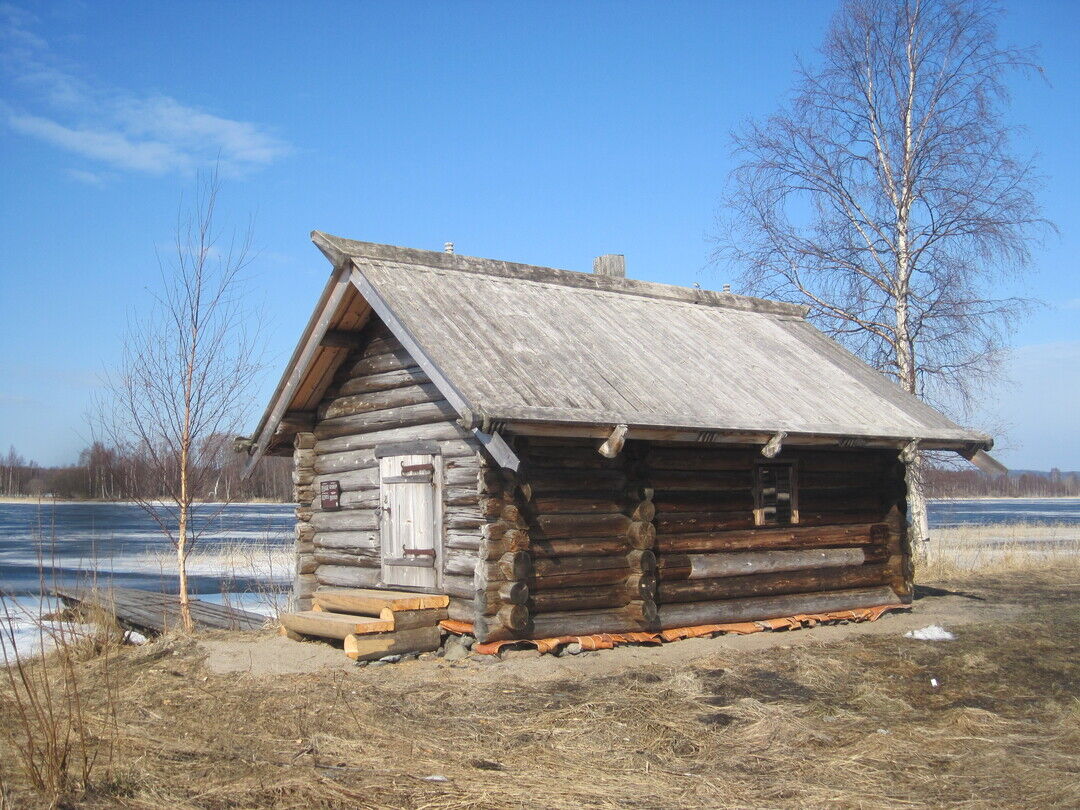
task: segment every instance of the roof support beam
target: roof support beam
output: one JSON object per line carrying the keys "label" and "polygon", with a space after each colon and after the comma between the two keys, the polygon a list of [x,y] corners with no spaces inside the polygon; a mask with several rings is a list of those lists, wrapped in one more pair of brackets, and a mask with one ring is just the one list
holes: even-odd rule
{"label": "roof support beam", "polygon": [[628,431],[628,426],[625,424],[620,424],[615,427],[608,438],[602,443],[598,449],[599,454],[609,459],[616,458],[623,448]]}
{"label": "roof support beam", "polygon": [[980,449],[971,453],[961,452],[960,454],[969,460],[981,471],[995,477],[1008,474],[1008,468],[990,455],[990,454]]}
{"label": "roof support beam", "polygon": [[783,441],[788,435],[785,431],[777,431],[761,449],[761,454],[765,457],[771,459],[776,457],[781,450]]}
{"label": "roof support beam", "polygon": [[472,433],[501,468],[517,473],[521,465],[520,460],[501,435],[496,431],[487,433],[477,428],[473,428]]}
{"label": "roof support beam", "polygon": [[361,332],[350,331],[337,329],[327,331],[320,342],[321,346],[326,347],[350,349],[357,348]]}
{"label": "roof support beam", "polygon": [[905,464],[910,464],[915,461],[920,447],[920,439],[914,438],[904,446],[899,455],[898,459]]}

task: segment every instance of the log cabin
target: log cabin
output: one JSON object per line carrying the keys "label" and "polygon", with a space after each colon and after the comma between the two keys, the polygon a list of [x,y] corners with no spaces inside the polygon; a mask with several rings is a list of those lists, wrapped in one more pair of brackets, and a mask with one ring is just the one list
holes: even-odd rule
{"label": "log cabin", "polygon": [[627,279],[622,255],[599,257],[592,273],[570,272],[441,252],[347,240],[316,231],[311,239],[333,265],[329,280],[254,434],[246,443],[249,471],[264,454],[292,455],[297,506],[294,611],[347,609],[350,593],[442,594],[448,617],[471,624],[480,642],[666,629],[856,609],[911,601],[913,587],[906,517],[905,464],[918,449],[954,451],[986,467],[991,437],[960,427],[871,368],[810,324],[803,307],[733,294]]}

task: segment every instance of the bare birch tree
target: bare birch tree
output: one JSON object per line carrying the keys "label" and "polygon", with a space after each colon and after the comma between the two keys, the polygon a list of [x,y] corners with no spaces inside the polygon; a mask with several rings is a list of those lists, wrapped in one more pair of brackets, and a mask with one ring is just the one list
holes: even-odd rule
{"label": "bare birch tree", "polygon": [[[811,319],[910,392],[964,416],[994,372],[1010,325],[1026,306],[1023,299],[994,295],[994,283],[1029,264],[1032,241],[1045,227],[1034,193],[1038,184],[1031,161],[1012,156],[1010,128],[1002,121],[1008,95],[1004,80],[1013,70],[1034,70],[1034,51],[1000,46],[997,37],[998,8],[982,0],[844,0],[832,21],[815,67],[801,69],[790,101],[768,120],[750,123],[734,140],[741,162],[734,172],[716,255],[737,262],[746,291],[809,305]],[[921,480],[924,460],[920,453],[908,466],[909,515],[916,554],[929,534]]]}
{"label": "bare birch tree", "polygon": [[193,630],[188,589],[187,561],[195,545],[223,508],[222,504],[196,515],[194,508],[196,496],[207,489],[203,479],[215,467],[201,455],[217,453],[217,443],[209,440],[223,433],[236,434],[248,413],[253,379],[259,368],[255,349],[257,328],[253,331],[243,295],[243,274],[250,261],[250,229],[242,236],[223,237],[214,224],[220,183],[215,172],[209,178],[197,180],[194,199],[187,210],[182,203],[170,259],[159,258],[161,287],[150,310],[130,319],[120,367],[106,378],[107,398],[100,413],[109,436],[128,458],[142,456],[149,470],[143,471],[159,483],[155,491],[132,485],[129,494],[150,516],[175,548],[179,584],[178,593],[185,632]]}

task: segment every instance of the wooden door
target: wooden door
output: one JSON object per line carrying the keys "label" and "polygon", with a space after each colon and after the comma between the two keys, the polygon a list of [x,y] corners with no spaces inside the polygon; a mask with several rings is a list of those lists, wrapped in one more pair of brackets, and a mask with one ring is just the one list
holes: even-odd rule
{"label": "wooden door", "polygon": [[437,468],[439,457],[431,455],[399,455],[380,458],[382,581],[384,585],[431,589],[436,588],[437,538]]}

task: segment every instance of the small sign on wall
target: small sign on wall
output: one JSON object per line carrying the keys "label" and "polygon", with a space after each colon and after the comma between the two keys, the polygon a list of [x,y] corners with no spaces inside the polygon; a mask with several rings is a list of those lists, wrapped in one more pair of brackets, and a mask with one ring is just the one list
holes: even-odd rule
{"label": "small sign on wall", "polygon": [[338,480],[331,480],[329,481],[324,481],[320,483],[320,508],[323,510],[335,510],[340,509],[340,485]]}

